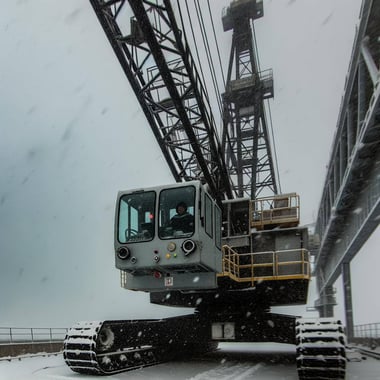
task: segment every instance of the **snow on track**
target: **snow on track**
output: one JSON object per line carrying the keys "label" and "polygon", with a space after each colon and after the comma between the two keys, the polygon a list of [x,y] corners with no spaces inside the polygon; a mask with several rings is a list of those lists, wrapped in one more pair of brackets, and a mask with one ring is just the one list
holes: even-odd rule
{"label": "snow on track", "polygon": [[[289,345],[263,344],[240,344],[221,344],[221,349],[213,354],[191,360],[166,363],[106,377],[83,375],[72,372],[65,364],[62,355],[54,356],[26,358],[0,362],[0,380],[123,380],[234,380],[298,380],[295,361],[294,346]],[[346,380],[380,380],[380,361],[370,358],[360,361],[360,355],[357,361],[348,362]]]}

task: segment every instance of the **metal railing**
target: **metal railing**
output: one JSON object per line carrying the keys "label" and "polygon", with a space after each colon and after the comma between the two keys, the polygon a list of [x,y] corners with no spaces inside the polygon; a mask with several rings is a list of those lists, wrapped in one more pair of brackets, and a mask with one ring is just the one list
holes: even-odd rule
{"label": "metal railing", "polygon": [[0,327],[0,345],[18,344],[27,343],[47,343],[62,342],[64,339],[68,329],[66,328],[20,328],[4,327]]}
{"label": "metal railing", "polygon": [[267,226],[280,225],[284,227],[296,227],[299,223],[300,206],[299,203],[299,196],[293,192],[289,194],[284,194],[268,197],[261,198],[251,201],[250,223],[252,228],[255,228],[259,230],[263,229]]}
{"label": "metal railing", "polygon": [[366,324],[358,325],[354,326],[354,337],[357,338],[363,338],[380,339],[380,323],[369,323],[371,324]]}
{"label": "metal railing", "polygon": [[252,287],[256,281],[280,280],[301,279],[310,279],[310,272],[309,251],[302,249],[284,250],[242,254],[238,253],[225,244],[222,248],[223,256],[223,272],[217,276],[227,276],[237,282],[251,282]]}

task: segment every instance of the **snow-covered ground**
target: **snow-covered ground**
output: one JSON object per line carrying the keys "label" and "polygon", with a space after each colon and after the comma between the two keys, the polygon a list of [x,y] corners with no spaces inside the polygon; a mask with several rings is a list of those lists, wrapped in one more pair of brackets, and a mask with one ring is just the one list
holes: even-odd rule
{"label": "snow-covered ground", "polygon": [[[195,360],[172,362],[107,377],[113,380],[141,380],[145,379],[154,380],[249,380],[259,379],[264,380],[297,380],[294,345],[267,344],[220,344],[220,348],[217,352]],[[71,371],[65,364],[61,355],[55,356],[26,358],[20,360],[0,361],[0,380],[65,380],[69,379],[86,380],[95,379],[100,377],[79,375]],[[346,380],[380,380],[380,361],[369,358],[365,360],[349,362]]]}

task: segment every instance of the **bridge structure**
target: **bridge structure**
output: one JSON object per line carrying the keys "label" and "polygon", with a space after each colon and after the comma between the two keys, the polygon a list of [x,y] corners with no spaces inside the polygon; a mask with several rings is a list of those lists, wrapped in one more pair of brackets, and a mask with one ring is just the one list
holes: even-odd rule
{"label": "bridge structure", "polygon": [[380,73],[380,2],[373,0],[363,0],[348,72],[347,76],[327,173],[316,223],[315,233],[319,244],[315,254],[315,267],[314,272],[317,280],[318,298],[314,303],[321,316],[332,316],[335,299],[333,284],[342,274],[343,282],[347,334],[349,339],[354,335],[350,269],[350,263],[378,225],[380,220]]}

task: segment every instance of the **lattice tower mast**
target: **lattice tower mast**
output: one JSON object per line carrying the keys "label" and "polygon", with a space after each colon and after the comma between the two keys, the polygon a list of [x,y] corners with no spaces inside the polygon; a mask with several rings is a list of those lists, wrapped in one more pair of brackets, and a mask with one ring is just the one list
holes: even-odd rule
{"label": "lattice tower mast", "polygon": [[234,193],[239,197],[248,197],[255,200],[258,196],[265,196],[277,194],[277,186],[265,112],[264,100],[273,97],[273,77],[272,70],[260,71],[255,53],[257,50],[253,36],[253,21],[263,16],[263,4],[261,0],[235,0],[224,10],[222,19],[224,31],[233,30],[232,43],[230,54],[226,86],[223,96],[224,113],[223,118],[223,136],[222,143],[224,148],[225,158]]}

